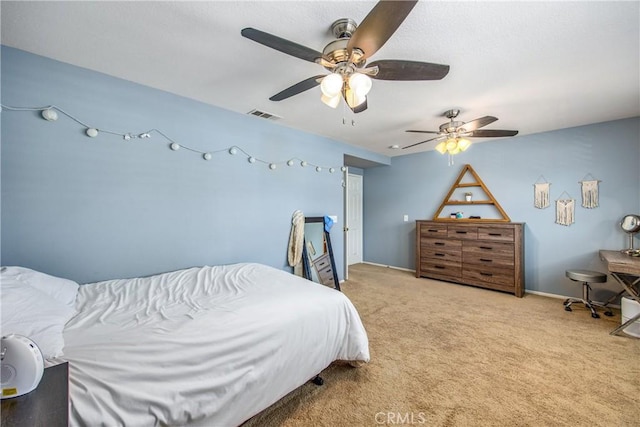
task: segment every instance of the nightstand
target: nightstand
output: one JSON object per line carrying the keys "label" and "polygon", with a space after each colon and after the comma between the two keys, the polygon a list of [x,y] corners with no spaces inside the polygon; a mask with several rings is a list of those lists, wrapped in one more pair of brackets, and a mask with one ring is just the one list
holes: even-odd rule
{"label": "nightstand", "polygon": [[40,427],[67,427],[69,423],[68,378],[68,362],[61,364],[44,369],[43,376],[37,388],[29,393],[18,397],[2,400],[1,407],[1,426]]}

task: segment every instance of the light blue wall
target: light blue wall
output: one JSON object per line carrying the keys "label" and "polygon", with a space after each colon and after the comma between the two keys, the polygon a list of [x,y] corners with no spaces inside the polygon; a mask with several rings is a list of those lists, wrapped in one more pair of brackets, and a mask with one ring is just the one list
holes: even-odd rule
{"label": "light blue wall", "polygon": [[[342,165],[344,153],[387,164],[390,159],[335,141],[293,130],[265,120],[232,112],[119,79],[2,46],[2,103],[13,107],[56,105],[91,126],[126,133],[158,129],[177,142],[201,151],[214,151],[237,145],[259,159],[283,162],[295,156],[311,163],[339,168],[334,174],[320,173],[309,167],[279,165],[273,172],[263,163],[248,164],[246,156],[218,153],[209,162],[189,150],[171,151],[168,142],[155,133],[151,139],[124,141],[121,137],[102,133],[95,139],[86,137],[83,127],[61,114],[56,122],[43,121],[38,112],[2,111],[1,190],[1,265],[21,265],[82,282],[145,275],[187,267],[250,261],[287,269],[286,255],[292,213],[298,208],[308,216],[343,215]],[[331,232],[340,278],[343,270],[343,237],[338,226]]]}
{"label": "light blue wall", "polygon": [[[623,214],[640,214],[640,117],[623,120],[501,140],[489,141],[473,145],[469,150],[454,157],[455,165],[447,166],[447,157],[433,151],[392,158],[391,165],[366,169],[364,176],[364,257],[366,261],[411,269],[415,269],[415,219],[431,219],[465,164],[471,165],[513,221],[526,223],[525,244],[526,289],[562,295],[579,295],[581,290],[563,276],[567,268],[607,270],[598,257],[598,249],[620,249],[628,246],[628,237],[618,227]],[[569,227],[555,224],[555,201],[565,191],[576,200],[575,223]],[[600,181],[600,208],[586,209],[581,207],[581,191],[579,183],[588,173]],[[551,184],[551,207],[541,210],[533,207],[533,185],[541,175]],[[403,222],[403,214],[409,214],[410,222]],[[614,282],[609,288],[619,290]],[[636,237],[635,246],[640,246]]]}
{"label": "light blue wall", "polygon": [[[364,256],[366,261],[414,269],[414,219],[430,219],[465,163],[471,164],[513,220],[526,223],[526,289],[568,295],[577,294],[576,287],[563,277],[566,267],[604,269],[596,254],[599,248],[620,249],[628,244],[617,223],[624,213],[640,213],[640,122],[637,118],[478,144],[455,158],[456,164],[449,168],[446,158],[433,151],[390,159],[358,148],[215,107],[10,48],[2,47],[2,104],[24,106],[56,105],[94,126],[125,132],[140,132],[156,128],[185,145],[208,152],[237,145],[260,159],[283,161],[296,156],[325,166],[342,166],[344,153],[390,165],[364,169]],[[161,137],[127,142],[118,137],[104,134],[89,139],[80,125],[61,115],[57,122],[46,122],[35,112],[1,112],[1,265],[22,265],[82,282],[155,273],[196,265],[257,261],[285,269],[291,212],[300,208],[307,216],[336,215],[341,219],[331,233],[340,277],[343,269],[343,236],[339,231],[343,213],[342,174],[318,173],[309,168],[279,166],[274,172],[261,164],[250,165],[242,155],[217,154],[208,162],[187,150],[171,151]],[[533,184],[541,174],[552,183],[552,200],[565,191],[579,200],[579,181],[588,173],[601,180],[599,209],[576,209],[576,223],[569,227],[554,224],[555,209],[533,209]],[[402,222],[402,215],[409,214],[410,222]]]}

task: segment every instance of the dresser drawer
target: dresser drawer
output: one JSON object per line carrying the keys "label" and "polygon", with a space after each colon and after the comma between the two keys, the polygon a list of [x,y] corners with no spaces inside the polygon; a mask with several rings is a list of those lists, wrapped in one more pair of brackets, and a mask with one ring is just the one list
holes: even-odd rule
{"label": "dresser drawer", "polygon": [[441,249],[426,247],[422,247],[420,253],[421,261],[426,260],[438,260],[451,261],[455,262],[460,263],[462,258],[462,252],[458,249],[453,250],[447,249]]}
{"label": "dresser drawer", "polygon": [[514,245],[510,243],[494,242],[485,242],[476,241],[472,242],[465,242],[462,251],[464,263],[492,266],[513,267],[515,262],[514,249]]}
{"label": "dresser drawer", "polygon": [[478,230],[476,226],[454,225],[449,225],[447,231],[447,237],[451,239],[451,238],[456,239],[467,239],[476,240],[478,237]]}
{"label": "dresser drawer", "polygon": [[458,240],[435,239],[425,238],[421,240],[421,250],[431,249],[436,250],[455,251],[460,252],[462,247],[462,241]]}
{"label": "dresser drawer", "polygon": [[514,242],[514,229],[506,227],[478,227],[477,231],[477,235],[479,240],[488,240],[499,241]]}
{"label": "dresser drawer", "polygon": [[328,268],[331,269],[331,261],[328,253],[321,256],[314,260],[313,259],[313,263],[318,272],[326,269]]}
{"label": "dresser drawer", "polygon": [[335,282],[330,258],[328,253],[319,257],[313,261],[314,267],[316,268],[319,280],[323,284],[331,287],[335,287]]}
{"label": "dresser drawer", "polygon": [[514,287],[514,269],[504,268],[487,267],[471,265],[466,265],[463,271],[463,278],[469,280],[490,283],[512,288]]}
{"label": "dresser drawer", "polygon": [[462,273],[461,268],[461,263],[459,262],[442,260],[425,259],[427,260],[421,260],[420,267],[421,272],[429,274],[429,273],[440,276],[445,276],[453,278],[460,278]]}
{"label": "dresser drawer", "polygon": [[419,229],[420,235],[421,238],[428,237],[438,237],[447,238],[447,225],[439,224],[422,224]]}
{"label": "dresser drawer", "polygon": [[335,287],[335,282],[333,274],[333,270],[330,268],[318,272],[320,282],[324,285],[331,287]]}

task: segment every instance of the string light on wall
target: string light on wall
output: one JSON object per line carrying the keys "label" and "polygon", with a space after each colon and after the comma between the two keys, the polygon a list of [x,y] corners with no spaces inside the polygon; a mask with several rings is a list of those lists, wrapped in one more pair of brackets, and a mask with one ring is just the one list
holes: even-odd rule
{"label": "string light on wall", "polygon": [[58,117],[56,111],[51,108],[45,108],[47,109],[43,109],[41,113],[43,118],[48,121],[56,121]]}
{"label": "string light on wall", "polygon": [[[226,152],[230,155],[234,155],[241,153],[247,157],[247,161],[251,164],[260,163],[267,165],[270,170],[276,170],[279,164],[285,164],[289,166],[294,166],[298,161],[301,167],[312,166],[319,173],[326,169],[329,173],[334,173],[336,169],[333,167],[327,167],[310,163],[305,160],[297,158],[292,158],[284,162],[277,162],[264,160],[254,157],[240,147],[234,145],[230,147],[210,152],[206,152],[191,148],[174,141],[158,129],[151,129],[145,132],[139,133],[122,133],[91,126],[85,123],[62,109],[54,105],[42,107],[16,107],[0,104],[3,110],[14,111],[39,111],[43,119],[52,122],[58,120],[58,113],[63,115],[74,121],[84,127],[86,135],[91,138],[95,138],[102,134],[107,134],[120,137],[126,141],[132,141],[136,139],[148,139],[152,137],[152,134],[157,134],[169,142],[169,148],[174,151],[182,149],[200,154],[205,161],[211,160],[214,154]],[[343,166],[339,169],[345,173],[347,168]]]}

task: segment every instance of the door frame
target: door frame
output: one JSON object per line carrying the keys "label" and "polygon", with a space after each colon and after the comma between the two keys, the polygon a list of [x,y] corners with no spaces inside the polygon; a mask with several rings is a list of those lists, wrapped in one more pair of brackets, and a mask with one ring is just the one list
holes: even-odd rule
{"label": "door frame", "polygon": [[[343,194],[344,198],[343,202],[344,210],[344,225],[343,230],[344,252],[344,275],[346,281],[348,279],[349,255],[349,239],[348,235],[349,225],[349,209],[348,205],[349,193],[349,171],[347,166],[344,172],[343,188],[344,188]],[[360,238],[361,242],[360,244],[362,251],[364,250],[363,245],[363,218],[361,218],[361,227]],[[361,184],[362,198],[362,204],[364,204],[363,198],[364,194],[362,185]],[[362,184],[364,181],[364,176],[359,174]],[[363,206],[360,213],[363,214]],[[354,176],[358,174],[350,174]]]}

